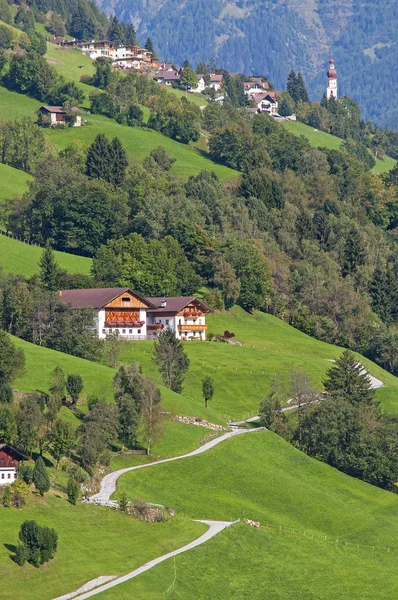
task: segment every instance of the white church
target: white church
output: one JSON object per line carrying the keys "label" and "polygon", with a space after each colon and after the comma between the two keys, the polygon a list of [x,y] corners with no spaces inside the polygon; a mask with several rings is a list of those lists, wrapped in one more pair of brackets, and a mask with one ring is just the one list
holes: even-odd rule
{"label": "white church", "polygon": [[327,72],[327,77],[328,81],[326,90],[326,94],[327,100],[333,98],[336,100],[338,99],[337,76],[337,72],[335,68],[335,63],[333,58],[331,57],[329,61],[329,68]]}

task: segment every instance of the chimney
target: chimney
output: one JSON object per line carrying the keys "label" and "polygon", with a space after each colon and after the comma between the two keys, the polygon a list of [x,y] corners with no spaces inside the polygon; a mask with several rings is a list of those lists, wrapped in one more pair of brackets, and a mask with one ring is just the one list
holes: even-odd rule
{"label": "chimney", "polygon": [[164,298],[161,303],[161,308],[166,308],[167,304],[166,298]]}

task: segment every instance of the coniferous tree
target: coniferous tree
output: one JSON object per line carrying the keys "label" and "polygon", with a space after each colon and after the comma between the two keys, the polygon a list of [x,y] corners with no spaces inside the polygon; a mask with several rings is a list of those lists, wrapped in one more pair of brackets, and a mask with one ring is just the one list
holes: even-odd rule
{"label": "coniferous tree", "polygon": [[67,490],[68,500],[72,505],[76,505],[79,497],[80,488],[79,484],[75,479],[71,478],[68,481],[67,486]]}
{"label": "coniferous tree", "polygon": [[137,45],[136,31],[134,26],[133,23],[128,23],[125,29],[125,39],[124,43],[127,45]]}
{"label": "coniferous tree", "polygon": [[295,72],[293,70],[289,73],[287,81],[287,90],[294,101],[294,102],[298,102],[300,98],[299,86],[297,77]]}
{"label": "coniferous tree", "polygon": [[292,110],[290,104],[287,99],[288,98],[283,98],[282,101],[279,106],[278,111],[281,116],[286,117],[291,115],[292,114]]}
{"label": "coniferous tree", "polygon": [[344,350],[340,358],[336,360],[335,364],[327,371],[324,383],[324,388],[332,397],[343,399],[354,405],[363,404],[371,405],[374,401],[374,392],[371,387],[371,381],[364,369],[355,356],[350,350]]}
{"label": "coniferous tree", "polygon": [[150,52],[151,52],[154,57],[156,55],[154,47],[152,41],[150,37],[148,37],[145,43],[144,48]]}
{"label": "coniferous tree", "polygon": [[40,455],[35,462],[35,466],[33,471],[32,480],[36,488],[40,493],[41,496],[50,489],[50,480],[42,457]]}
{"label": "coniferous tree", "polygon": [[125,179],[126,170],[128,166],[128,158],[127,153],[123,147],[119,139],[116,136],[111,142],[109,146],[110,170],[110,177],[109,182],[113,184],[116,187],[122,185]]}
{"label": "coniferous tree", "polygon": [[188,357],[184,350],[182,341],[177,338],[173,329],[166,327],[159,335],[154,344],[155,357],[155,361],[158,366],[164,381],[168,388],[178,393],[181,393],[185,374],[189,367],[190,362]]}
{"label": "coniferous tree", "polygon": [[83,389],[83,377],[79,374],[70,374],[67,378],[66,384],[66,388],[68,392],[71,397],[74,404],[78,401],[80,393]]}
{"label": "coniferous tree", "polygon": [[361,237],[359,230],[355,227],[352,227],[347,233],[343,251],[342,264],[342,273],[344,277],[354,274],[360,265],[364,264],[365,258],[365,254]]}
{"label": "coniferous tree", "polygon": [[91,178],[103,179],[106,181],[110,181],[110,145],[105,135],[100,133],[95,138],[88,151],[86,162],[86,174]]}
{"label": "coniferous tree", "polygon": [[391,271],[386,271],[376,267],[369,285],[369,291],[371,298],[372,309],[380,316],[385,323],[388,323],[395,319],[397,312],[398,288],[396,279]]}
{"label": "coniferous tree", "polygon": [[138,429],[140,422],[140,408],[143,389],[145,379],[138,363],[134,363],[131,365],[122,365],[114,378],[113,383],[115,390],[115,397],[118,407],[119,429],[119,439],[123,444],[129,448],[134,448],[137,442],[138,433]]}
{"label": "coniferous tree", "polygon": [[306,89],[305,83],[302,75],[301,72],[298,72],[296,82],[298,95],[299,99],[303,102],[309,102],[309,98],[308,93]]}
{"label": "coniferous tree", "polygon": [[59,280],[60,272],[58,264],[56,260],[54,252],[49,241],[47,241],[46,245],[39,262],[40,272],[40,280],[44,288],[49,291],[53,292],[59,289]]}

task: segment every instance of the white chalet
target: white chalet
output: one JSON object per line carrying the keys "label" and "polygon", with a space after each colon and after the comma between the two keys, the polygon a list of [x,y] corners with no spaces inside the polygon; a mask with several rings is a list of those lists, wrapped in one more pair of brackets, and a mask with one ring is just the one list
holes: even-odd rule
{"label": "white chalet", "polygon": [[17,476],[17,468],[20,462],[24,460],[28,460],[28,457],[23,454],[8,444],[0,444],[0,485],[8,484],[12,484],[15,480]]}
{"label": "white chalet", "polygon": [[188,91],[191,92],[196,93],[200,93],[205,90],[206,86],[206,83],[203,75],[199,74],[197,76],[197,87],[195,88],[188,86]]}
{"label": "white chalet", "polygon": [[268,93],[256,97],[252,99],[256,106],[257,112],[262,113],[266,113],[270,115],[276,115],[278,111],[278,103],[276,99],[276,92],[266,92]]}
{"label": "white chalet", "polygon": [[204,316],[212,310],[201,301],[194,297],[145,298],[128,288],[95,288],[91,289],[62,290],[58,293],[63,302],[71,304],[74,309],[92,308],[96,311],[95,324],[96,333],[100,339],[105,339],[109,334],[116,333],[126,339],[155,339],[159,332],[166,327],[172,328],[179,339],[205,339],[207,327]]}

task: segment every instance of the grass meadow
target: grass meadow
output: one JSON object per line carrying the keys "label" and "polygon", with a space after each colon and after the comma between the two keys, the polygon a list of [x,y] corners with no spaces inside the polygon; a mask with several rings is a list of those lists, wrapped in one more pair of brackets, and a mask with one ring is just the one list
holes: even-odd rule
{"label": "grass meadow", "polygon": [[[124,475],[119,481],[117,497],[124,491],[131,498],[144,498],[149,501],[172,505],[178,515],[199,519],[205,518],[226,520],[250,518],[262,522],[259,531],[242,523],[219,535],[204,545],[177,558],[175,564],[177,576],[168,597],[175,599],[189,598],[205,600],[231,598],[340,600],[374,598],[391,599],[397,584],[396,564],[398,523],[398,496],[352,478],[322,463],[308,457],[271,432],[257,432],[236,437],[199,456]],[[157,600],[173,582],[174,562],[167,561],[150,572],[99,596],[99,600],[128,599]]]}
{"label": "grass meadow", "polygon": [[[88,581],[101,575],[122,575],[152,559],[181,546],[198,537],[206,530],[206,526],[191,520],[177,517],[161,523],[143,523],[119,512],[93,505],[79,504],[74,507],[58,495],[46,495],[45,499],[32,494],[27,505],[20,510],[0,508],[0,561],[4,585],[1,592],[1,600],[50,600],[55,597],[75,590]],[[21,568],[11,559],[13,549],[18,542],[18,532],[21,524],[28,519],[35,519],[41,525],[52,527],[58,532],[58,548],[55,559],[38,569],[28,564]]]}
{"label": "grass meadow", "polygon": [[[1,235],[0,238],[0,265],[6,273],[20,274],[28,278],[32,276],[39,271],[39,263],[43,250],[41,247],[35,246]],[[55,251],[56,259],[60,268],[72,273],[90,274],[91,264],[91,259],[71,254]]]}
{"label": "grass meadow", "polygon": [[[210,410],[221,418],[240,419],[257,414],[260,398],[268,392],[270,381],[276,376],[286,388],[285,397],[289,399],[289,372],[296,370],[305,370],[315,389],[323,390],[322,381],[328,369],[331,365],[330,361],[337,358],[343,352],[338,347],[316,340],[300,332],[275,317],[259,312],[249,315],[236,306],[232,311],[211,314],[207,318],[209,332],[222,333],[227,329],[236,334],[234,339],[241,342],[243,346],[211,342],[186,342],[185,347],[191,362],[186,378],[182,397],[189,399],[194,412],[190,414],[211,420]],[[360,359],[371,374],[382,380],[386,387],[377,391],[377,396],[386,412],[398,412],[398,379],[371,362],[360,356]],[[135,360],[141,363],[144,373],[159,383],[161,380],[152,360],[152,342],[130,342],[125,346],[122,357],[123,362],[131,362]],[[215,383],[215,392],[209,409],[205,410],[201,390],[201,381],[205,375],[211,375]]]}
{"label": "grass meadow", "polygon": [[32,179],[30,175],[24,172],[4,164],[0,162],[0,203],[13,198],[17,195],[23,194],[28,188],[28,182]]}
{"label": "grass meadow", "polygon": [[[302,135],[307,138],[312,147],[323,147],[329,149],[339,149],[344,140],[322,131],[313,129],[313,128],[301,122],[288,121],[281,123],[283,127],[296,135]],[[373,168],[371,172],[378,175],[390,171],[396,165],[396,161],[388,156],[386,156],[382,159],[376,158],[376,164]]]}

